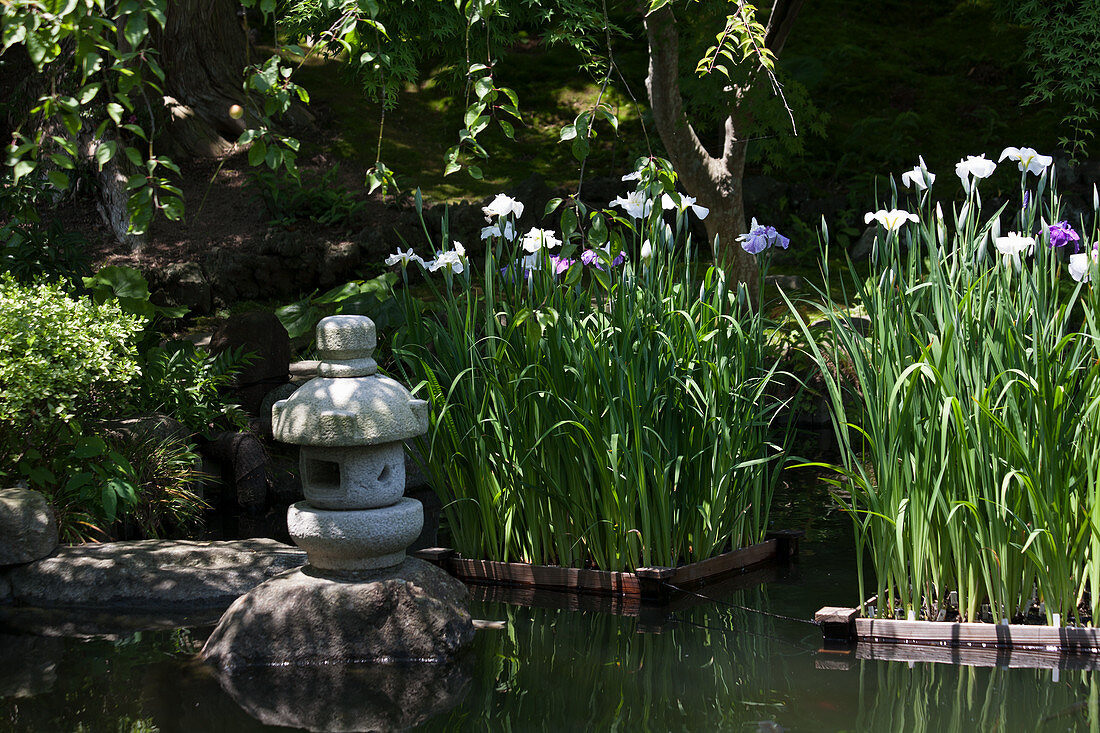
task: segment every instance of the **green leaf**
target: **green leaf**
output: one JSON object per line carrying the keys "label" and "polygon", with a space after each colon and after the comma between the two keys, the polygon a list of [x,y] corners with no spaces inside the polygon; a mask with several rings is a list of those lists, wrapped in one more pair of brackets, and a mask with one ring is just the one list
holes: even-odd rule
{"label": "green leaf", "polygon": [[561,198],[553,198],[549,201],[548,201],[545,207],[543,217],[547,216],[557,209],[561,204],[564,200]]}
{"label": "green leaf", "polygon": [[475,123],[485,110],[485,103],[477,103],[470,106],[466,111],[464,117],[464,123],[467,128],[473,127]]}
{"label": "green leaf", "polygon": [[128,43],[135,49],[140,46],[148,32],[147,18],[143,13],[139,12],[130,16],[125,24],[124,35]]}
{"label": "green leaf", "polygon": [[182,219],[184,215],[184,201],[179,196],[168,196],[161,199],[161,205],[166,218],[172,221],[178,221]]}
{"label": "green leaf", "polygon": [[34,171],[36,167],[36,162],[28,160],[21,160],[14,165],[13,170],[13,177],[15,182],[17,182],[23,177]]}
{"label": "green leaf", "polygon": [[312,301],[317,304],[335,304],[361,293],[361,287],[362,281],[351,281],[331,289]]}
{"label": "green leaf", "polygon": [[605,218],[602,213],[598,213],[593,214],[591,226],[588,233],[588,241],[595,247],[602,246],[608,239],[609,233]]}
{"label": "green leaf", "polygon": [[124,266],[108,266],[101,269],[92,276],[83,278],[84,286],[92,291],[103,289],[110,293],[113,298],[132,298],[148,300],[149,296],[148,283],[139,271],[133,268]]}
{"label": "green leaf", "polygon": [[493,81],[491,76],[484,76],[477,80],[474,85],[474,89],[479,99],[483,98],[493,90]]}
{"label": "green leaf", "polygon": [[578,137],[573,141],[572,148],[572,153],[575,159],[582,161],[588,156],[590,148],[588,141],[584,138]]}
{"label": "green leaf", "polygon": [[96,159],[96,163],[101,171],[118,151],[119,147],[117,143],[112,140],[102,140],[96,147],[96,152],[94,156]]}
{"label": "green leaf", "polygon": [[125,124],[120,127],[129,131],[138,137],[144,140],[148,139],[146,134],[142,127],[135,124]]}
{"label": "green leaf", "polygon": [[472,165],[468,167],[468,172],[471,177],[480,181],[483,177],[483,173],[480,167]]}
{"label": "green leaf", "polygon": [[577,230],[578,220],[576,212],[572,207],[565,207],[562,212],[560,221],[563,241],[568,241],[571,235]]}
{"label": "green leaf", "polygon": [[563,142],[577,138],[577,131],[575,125],[571,124],[567,124],[561,128],[559,141]]}
{"label": "green leaf", "polygon": [[68,175],[60,171],[52,170],[47,175],[49,181],[54,187],[60,190],[68,190],[70,182]]}
{"label": "green leaf", "polygon": [[85,487],[91,484],[94,477],[94,473],[85,471],[73,474],[66,482],[63,489],[64,493],[76,493]]}
{"label": "green leaf", "polygon": [[582,279],[584,267],[581,262],[577,261],[570,266],[565,275],[564,283],[567,287],[577,284]]}
{"label": "green leaf", "polygon": [[85,459],[102,455],[107,449],[105,441],[98,436],[93,435],[80,438],[74,447],[71,455],[76,458]]}
{"label": "green leaf", "polygon": [[251,166],[257,166],[264,162],[267,152],[267,148],[263,140],[255,140],[249,150],[248,157],[248,161]]}
{"label": "green leaf", "polygon": [[279,308],[274,312],[287,331],[291,339],[295,339],[311,333],[320,319],[325,313],[309,304],[308,299]]}
{"label": "green leaf", "polygon": [[103,486],[101,493],[101,501],[103,508],[104,514],[108,522],[114,522],[116,518],[117,502],[117,495],[112,484],[109,482]]}
{"label": "green leaf", "polygon": [[94,99],[102,87],[103,86],[101,82],[85,85],[79,92],[79,100],[82,105],[87,105]]}
{"label": "green leaf", "polygon": [[145,161],[140,151],[136,148],[129,146],[123,147],[126,158],[136,167],[141,168],[145,166]]}

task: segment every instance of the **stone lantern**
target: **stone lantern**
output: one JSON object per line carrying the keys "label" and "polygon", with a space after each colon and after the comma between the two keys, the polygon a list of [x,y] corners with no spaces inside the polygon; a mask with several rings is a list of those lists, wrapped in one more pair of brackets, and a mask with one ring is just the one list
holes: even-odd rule
{"label": "stone lantern", "polygon": [[423,508],[417,500],[403,497],[405,482],[404,440],[426,433],[428,426],[427,402],[412,398],[407,389],[393,379],[377,374],[377,365],[372,355],[377,343],[375,325],[368,317],[343,315],[324,318],[317,326],[318,376],[300,387],[292,396],[273,405],[273,433],[276,440],[301,446],[300,468],[305,499],[288,510],[288,527],[291,537],[307,553],[311,566],[323,571],[358,571],[396,566],[405,559],[405,550],[420,534],[423,524]]}
{"label": "stone lantern", "polygon": [[423,509],[419,501],[404,497],[405,472],[403,440],[428,431],[427,403],[413,398],[401,384],[378,373],[372,354],[376,344],[375,325],[368,317],[345,315],[324,318],[317,327],[319,375],[273,406],[273,434],[277,440],[301,446],[301,472],[305,499],[288,509],[288,532],[307,554],[308,565],[274,577],[238,599],[225,613],[204,647],[203,658],[222,668],[364,662],[414,664],[449,661],[474,636],[465,586],[440,569],[404,552],[423,529]]}

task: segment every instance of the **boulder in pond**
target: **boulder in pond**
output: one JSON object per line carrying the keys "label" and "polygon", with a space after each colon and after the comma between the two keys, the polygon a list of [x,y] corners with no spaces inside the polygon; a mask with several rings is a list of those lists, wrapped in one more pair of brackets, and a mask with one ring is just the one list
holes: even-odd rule
{"label": "boulder in pond", "polygon": [[436,567],[413,557],[397,566],[384,570],[322,575],[310,566],[279,575],[238,599],[229,607],[203,649],[204,659],[219,667],[326,664],[367,662],[390,663],[440,663],[451,658],[472,639],[475,630],[467,607],[468,593],[464,585]]}

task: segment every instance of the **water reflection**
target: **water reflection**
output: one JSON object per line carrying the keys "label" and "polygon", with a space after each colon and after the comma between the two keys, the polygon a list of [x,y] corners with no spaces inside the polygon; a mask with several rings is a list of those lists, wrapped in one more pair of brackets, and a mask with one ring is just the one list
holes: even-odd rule
{"label": "water reflection", "polygon": [[249,715],[267,725],[328,732],[403,730],[420,724],[429,718],[454,708],[466,696],[471,678],[468,658],[449,664],[382,665],[374,664],[317,666],[254,667],[218,672],[223,688]]}
{"label": "water reflection", "polygon": [[8,634],[0,634],[0,698],[26,698],[51,691],[57,680],[57,668],[64,650],[64,643],[62,639]]}
{"label": "water reflection", "polygon": [[1098,681],[1094,672],[1063,671],[1057,676],[1052,671],[960,666],[925,662],[908,663],[860,661],[858,670],[860,703],[855,728],[868,731],[900,731],[950,733],[970,733],[974,731],[1098,731]]}
{"label": "water reflection", "polygon": [[[148,632],[92,641],[0,635],[0,729],[7,731],[224,731],[235,733],[276,730],[273,726],[335,731],[415,727],[428,731],[713,730],[748,731],[1098,731],[1097,672],[1070,668],[1084,660],[1064,660],[1060,669],[1012,669],[1017,657],[964,658],[990,667],[963,667],[928,661],[928,650],[896,647],[892,654],[924,654],[906,661],[886,661],[887,647],[822,653],[817,628],[721,604],[675,610],[659,624],[655,619],[475,602],[476,617],[504,622],[501,627],[481,631],[458,667],[428,667],[410,675],[390,666],[250,669],[226,677],[197,659],[202,634]],[[774,597],[790,593],[782,584],[724,595],[724,602],[748,608],[786,610]]]}
{"label": "water reflection", "polygon": [[[432,721],[427,730],[511,729],[516,730],[656,730],[771,729],[790,696],[791,682],[782,646],[790,644],[774,635],[774,621],[765,616],[744,613],[728,607],[697,608],[676,613],[661,627],[633,618],[596,613],[502,606],[494,609],[506,623],[503,631],[481,631],[475,649],[477,670],[473,689],[464,706],[446,719]],[[763,588],[735,595],[744,604],[762,604]],[[639,633],[639,627],[664,629],[659,633]]]}

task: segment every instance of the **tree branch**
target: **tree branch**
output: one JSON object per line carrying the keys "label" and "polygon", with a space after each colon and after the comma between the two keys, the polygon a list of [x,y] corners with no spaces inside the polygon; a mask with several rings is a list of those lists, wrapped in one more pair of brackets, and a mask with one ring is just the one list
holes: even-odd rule
{"label": "tree branch", "polygon": [[781,53],[801,8],[804,4],[804,0],[775,0],[769,15],[765,35],[766,46],[778,57]]}

